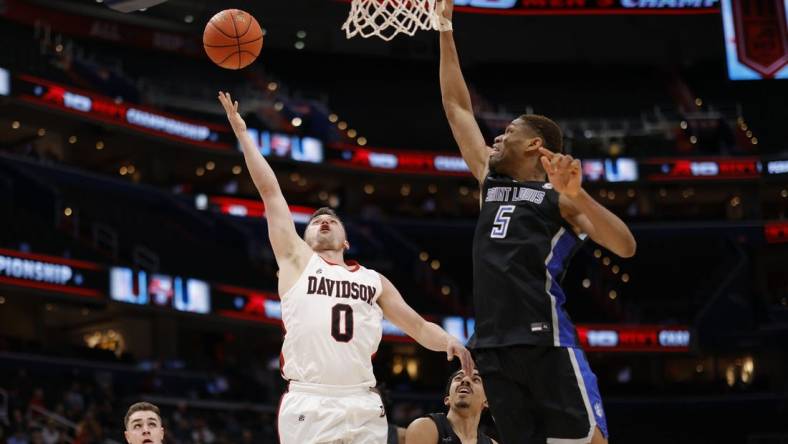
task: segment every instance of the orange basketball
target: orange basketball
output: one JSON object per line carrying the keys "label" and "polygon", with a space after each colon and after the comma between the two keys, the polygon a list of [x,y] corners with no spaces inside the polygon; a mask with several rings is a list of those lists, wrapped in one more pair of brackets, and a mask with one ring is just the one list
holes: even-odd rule
{"label": "orange basketball", "polygon": [[263,31],[255,18],[246,12],[238,9],[226,9],[213,16],[207,24],[204,31],[203,38],[204,49],[211,60],[221,67],[235,70],[244,68],[256,60],[261,50],[263,43]]}

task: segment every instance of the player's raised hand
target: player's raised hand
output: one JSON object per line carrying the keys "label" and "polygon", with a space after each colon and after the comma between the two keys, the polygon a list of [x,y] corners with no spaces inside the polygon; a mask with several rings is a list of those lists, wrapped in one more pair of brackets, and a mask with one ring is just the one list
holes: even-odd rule
{"label": "player's raised hand", "polygon": [[577,196],[581,189],[582,181],[581,164],[579,159],[574,159],[572,156],[554,153],[544,148],[538,148],[541,155],[540,159],[550,182],[555,190],[571,198]]}
{"label": "player's raised hand", "polygon": [[445,18],[450,21],[452,20],[453,12],[453,0],[438,0],[437,3],[436,10]]}
{"label": "player's raised hand", "polygon": [[245,132],[247,128],[245,122],[238,112],[238,102],[232,100],[230,93],[219,91],[218,98],[224,109],[227,115],[227,117],[235,133],[238,134]]}
{"label": "player's raised hand", "polygon": [[433,19],[433,25],[439,32],[452,31],[453,27],[452,25],[453,7],[453,0],[437,0],[436,6],[437,20]]}
{"label": "player's raised hand", "polygon": [[475,364],[469,351],[458,341],[452,337],[448,340],[446,352],[447,352],[447,358],[449,361],[453,360],[456,355],[460,360],[461,366],[466,375],[471,375],[475,366]]}

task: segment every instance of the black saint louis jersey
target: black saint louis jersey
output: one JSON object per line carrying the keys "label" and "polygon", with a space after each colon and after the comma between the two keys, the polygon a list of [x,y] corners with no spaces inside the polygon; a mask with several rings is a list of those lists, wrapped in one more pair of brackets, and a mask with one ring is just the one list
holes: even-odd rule
{"label": "black saint louis jersey", "polygon": [[508,177],[489,174],[483,182],[481,211],[476,228],[473,247],[474,277],[475,332],[469,345],[474,348],[497,347],[524,344],[543,346],[569,347],[578,346],[575,329],[563,306],[566,296],[560,285],[571,257],[581,245],[585,237],[576,235],[569,224],[560,216],[559,195],[547,182],[518,182]]}

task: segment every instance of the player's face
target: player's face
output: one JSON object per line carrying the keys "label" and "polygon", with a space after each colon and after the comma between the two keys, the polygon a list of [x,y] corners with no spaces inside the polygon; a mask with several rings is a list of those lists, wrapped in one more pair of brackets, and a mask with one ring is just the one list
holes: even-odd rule
{"label": "player's face", "polygon": [[481,378],[477,370],[474,369],[473,374],[467,377],[463,371],[459,371],[453,378],[450,385],[449,394],[445,400],[446,405],[453,409],[471,409],[472,412],[480,412],[488,405]]}
{"label": "player's face", "polygon": [[511,171],[515,165],[521,161],[526,154],[538,152],[538,141],[529,130],[526,123],[520,119],[516,119],[507,126],[505,133],[496,137],[493,144],[489,161],[490,168],[502,173],[507,173]]}
{"label": "player's face", "polygon": [[315,251],[336,250],[342,250],[347,249],[346,233],[343,226],[339,220],[329,215],[325,214],[316,217],[312,219],[306,229],[304,238],[307,244]]}
{"label": "player's face", "polygon": [[139,411],[133,413],[130,417],[124,434],[128,444],[162,444],[164,437],[164,430],[159,417],[156,413],[149,411]]}

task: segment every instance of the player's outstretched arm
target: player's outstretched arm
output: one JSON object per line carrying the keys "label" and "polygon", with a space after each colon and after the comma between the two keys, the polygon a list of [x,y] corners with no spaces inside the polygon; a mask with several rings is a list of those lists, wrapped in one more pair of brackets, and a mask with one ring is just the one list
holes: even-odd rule
{"label": "player's outstretched arm", "polygon": [[[440,84],[443,107],[451,128],[453,135],[468,166],[474,176],[480,182],[484,180],[488,170],[489,150],[474,116],[470,94],[462,73],[452,31],[442,31],[440,35]],[[451,21],[453,9],[453,0],[439,0],[438,6],[445,18]]]}
{"label": "player's outstretched arm", "polygon": [[438,442],[439,435],[437,427],[431,419],[426,417],[422,417],[415,420],[409,425],[406,431],[406,435],[405,442],[408,444],[433,444]]}
{"label": "player's outstretched arm", "polygon": [[382,283],[382,294],[378,299],[378,303],[382,309],[385,317],[425,348],[434,351],[443,351],[447,353],[447,359],[452,361],[455,356],[459,358],[463,369],[468,374],[472,374],[474,364],[470,353],[457,339],[450,335],[438,325],[427,321],[406,303],[397,289],[385,276],[380,275]]}
{"label": "player's outstretched arm", "polygon": [[270,241],[279,267],[284,267],[286,263],[299,262],[292,259],[302,259],[312,254],[311,250],[298,235],[287,203],[283,195],[275,174],[247,132],[246,123],[238,112],[238,101],[233,101],[229,93],[219,91],[218,98],[227,114],[228,119],[236,136],[241,144],[246,164],[255,185],[264,202]]}
{"label": "player's outstretched arm", "polygon": [[560,193],[559,205],[563,217],[579,230],[588,234],[591,239],[623,258],[634,256],[636,249],[636,242],[631,232],[624,222],[590,196],[582,187],[582,174],[580,160],[574,159],[570,156],[554,153],[544,148],[540,148],[542,166],[545,170],[554,189]]}

